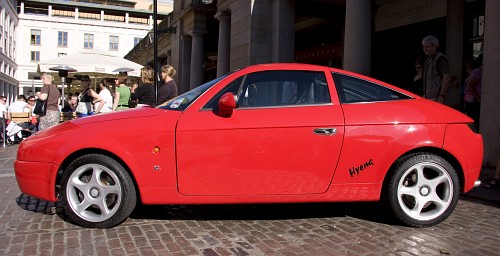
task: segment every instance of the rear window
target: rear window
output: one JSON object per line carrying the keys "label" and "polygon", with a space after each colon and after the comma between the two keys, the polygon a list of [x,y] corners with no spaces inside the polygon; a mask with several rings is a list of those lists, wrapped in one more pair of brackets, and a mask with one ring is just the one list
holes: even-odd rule
{"label": "rear window", "polygon": [[387,101],[407,99],[412,99],[412,97],[381,85],[357,78],[350,76],[336,73],[332,73],[337,91],[338,92],[341,103],[351,103],[370,102]]}

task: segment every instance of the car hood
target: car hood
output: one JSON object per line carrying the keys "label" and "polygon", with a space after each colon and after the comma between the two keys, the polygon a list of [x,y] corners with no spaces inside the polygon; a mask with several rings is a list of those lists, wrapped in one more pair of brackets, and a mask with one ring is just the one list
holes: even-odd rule
{"label": "car hood", "polygon": [[166,111],[166,110],[148,107],[139,107],[141,108],[136,108],[120,111],[111,112],[109,113],[90,116],[77,119],[70,121],[77,125],[82,124],[87,124],[91,123],[107,121],[111,121],[121,119],[137,118],[158,115]]}
{"label": "car hood", "polygon": [[176,111],[171,111],[162,109],[146,107],[143,107],[126,110],[113,112],[109,113],[90,116],[71,120],[38,132],[28,138],[26,141],[36,140],[48,137],[59,135],[62,133],[84,126],[92,124],[101,124],[114,121],[121,120],[133,119],[138,120],[144,118],[152,117],[160,115],[166,112],[170,112],[178,117],[182,112]]}

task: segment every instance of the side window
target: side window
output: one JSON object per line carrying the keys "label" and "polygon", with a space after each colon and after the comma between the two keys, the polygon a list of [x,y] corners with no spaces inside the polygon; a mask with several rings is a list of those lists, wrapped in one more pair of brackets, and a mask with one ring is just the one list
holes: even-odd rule
{"label": "side window", "polygon": [[244,81],[242,90],[238,96],[239,107],[245,108],[248,107],[268,107],[279,106],[300,105],[323,104],[330,103],[330,96],[324,73],[320,72],[300,71],[294,71],[290,70],[284,71],[267,71],[252,73],[247,75]]}
{"label": "side window", "polygon": [[334,80],[339,96],[341,103],[375,102],[378,101],[388,101],[406,99],[413,99],[409,96],[381,85],[357,78],[345,75],[334,73],[332,73]]}
{"label": "side window", "polygon": [[244,77],[240,77],[230,83],[222,90],[215,95],[203,108],[204,109],[217,109],[218,107],[218,102],[220,98],[224,94],[228,92],[232,92],[236,96],[241,86]]}

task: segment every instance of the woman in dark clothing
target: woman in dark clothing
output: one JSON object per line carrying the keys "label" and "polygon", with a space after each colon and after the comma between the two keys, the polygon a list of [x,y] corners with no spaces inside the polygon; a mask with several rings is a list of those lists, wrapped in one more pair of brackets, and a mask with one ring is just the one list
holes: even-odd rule
{"label": "woman in dark clothing", "polygon": [[153,84],[154,74],[153,68],[149,66],[146,66],[141,69],[141,77],[142,85],[139,86],[136,84],[133,85],[131,91],[131,100],[138,100],[138,104],[147,105],[153,107],[154,105],[155,90]]}
{"label": "woman in dark clothing", "polygon": [[173,78],[175,76],[176,72],[174,68],[172,66],[168,65],[164,65],[163,67],[162,65],[162,71],[161,76],[164,81],[164,83],[161,87],[158,92],[158,105],[160,105],[165,102],[174,98],[177,96],[177,86]]}

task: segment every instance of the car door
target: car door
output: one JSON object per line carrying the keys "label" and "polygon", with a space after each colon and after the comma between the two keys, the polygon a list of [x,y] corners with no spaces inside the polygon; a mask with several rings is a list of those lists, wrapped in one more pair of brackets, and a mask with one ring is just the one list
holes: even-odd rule
{"label": "car door", "polygon": [[[332,103],[330,93],[333,86],[331,76],[324,70],[309,71],[297,70],[272,70],[254,72],[241,75],[214,96],[201,108],[187,110],[179,119],[176,134],[178,188],[181,194],[188,195],[284,195],[322,193],[327,190],[331,182],[341,150],[344,132],[343,115],[340,105]],[[217,116],[217,103],[222,93],[230,91],[238,98],[238,106],[230,117]]]}

